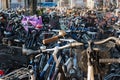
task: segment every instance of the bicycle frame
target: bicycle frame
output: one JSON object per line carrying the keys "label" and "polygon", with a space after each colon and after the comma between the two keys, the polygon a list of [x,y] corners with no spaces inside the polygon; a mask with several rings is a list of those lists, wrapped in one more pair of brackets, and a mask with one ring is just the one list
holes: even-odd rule
{"label": "bicycle frame", "polygon": [[[94,71],[93,67],[91,53],[92,55],[93,49],[93,45],[97,45],[102,44],[106,42],[111,41],[111,40],[114,41],[119,45],[120,45],[120,41],[119,38],[111,37],[109,38],[108,38],[104,40],[95,42],[89,41],[88,42],[87,55],[88,62],[87,60],[88,64],[88,67],[87,80],[95,80],[94,75]],[[48,51],[54,51],[53,56],[54,54],[54,59],[56,63],[56,68],[58,66],[60,62],[59,61],[56,56],[57,52],[62,49],[70,47],[81,46],[85,45],[82,43],[71,43],[69,44],[68,44],[64,46],[60,47],[56,47],[52,49],[43,50],[43,52]],[[103,62],[105,61],[107,60],[103,60]],[[107,62],[110,62],[110,58],[109,61]],[[55,71],[58,72],[58,70]],[[100,60],[100,59],[99,58],[99,60]]]}
{"label": "bicycle frame", "polygon": [[[47,70],[50,66],[51,62],[54,61],[52,67],[50,70],[50,75],[49,73],[48,79],[50,79],[54,70],[55,64],[56,66],[56,60],[55,62],[56,59],[55,59],[53,54],[56,53],[57,55],[58,59],[59,58],[61,57],[61,61],[60,59],[61,62],[62,58],[60,55],[61,54],[57,54],[58,52],[59,51],[55,50],[48,60],[47,63],[43,69],[43,70],[40,74],[40,79],[44,79],[45,74]],[[58,43],[58,45],[59,45],[59,44]],[[57,46],[56,45],[56,47],[57,47]]]}
{"label": "bicycle frame", "polygon": [[[53,73],[52,80],[55,80],[58,73],[59,73],[59,70],[60,70],[60,73],[62,73],[63,76],[62,77],[61,80],[63,80],[63,79],[66,80],[65,74],[66,75],[66,71],[69,71],[70,70],[70,68],[77,68],[77,65],[76,64],[77,64],[75,57],[72,57],[72,53],[70,54],[71,56],[70,58],[69,57],[65,64],[62,66],[60,65],[61,64],[62,57],[60,56],[58,57],[58,59],[57,58],[58,51],[59,51],[58,48],[57,48],[58,46],[57,46],[54,48],[55,49],[53,53],[53,56],[56,63],[55,72]],[[75,63],[73,63],[73,59]],[[71,40],[71,41],[74,41],[74,40]],[[63,67],[64,69],[61,68]],[[50,79],[50,77],[48,79]],[[53,70],[51,69],[51,70]],[[63,40],[64,41],[64,40]],[[67,41],[67,40],[66,41]],[[69,40],[70,41],[70,40]],[[54,65],[55,66],[55,65]],[[67,69],[66,68],[67,68]],[[66,69],[66,70],[65,69]]]}

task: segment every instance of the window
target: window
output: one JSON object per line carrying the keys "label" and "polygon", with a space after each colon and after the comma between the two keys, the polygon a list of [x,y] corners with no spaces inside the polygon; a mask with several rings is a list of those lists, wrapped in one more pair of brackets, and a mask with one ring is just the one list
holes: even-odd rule
{"label": "window", "polygon": [[45,0],[45,2],[53,2],[53,0]]}

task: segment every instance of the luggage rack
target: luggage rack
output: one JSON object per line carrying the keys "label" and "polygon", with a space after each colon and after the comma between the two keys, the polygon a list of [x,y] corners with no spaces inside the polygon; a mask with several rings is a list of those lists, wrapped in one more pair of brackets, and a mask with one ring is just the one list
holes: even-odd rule
{"label": "luggage rack", "polygon": [[0,80],[10,80],[21,79],[27,77],[29,77],[30,72],[29,71],[27,68],[22,68],[18,69],[6,75],[1,77]]}
{"label": "luggage rack", "polygon": [[26,42],[25,41],[25,40],[13,39],[7,38],[3,38],[2,40],[2,44],[5,45],[11,46],[15,45],[18,46],[22,46],[22,43]]}

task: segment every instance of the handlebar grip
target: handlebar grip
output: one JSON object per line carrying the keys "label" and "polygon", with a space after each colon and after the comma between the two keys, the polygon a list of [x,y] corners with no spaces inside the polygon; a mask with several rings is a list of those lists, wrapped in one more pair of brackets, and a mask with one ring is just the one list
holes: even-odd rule
{"label": "handlebar grip", "polygon": [[55,36],[51,38],[45,39],[43,40],[43,44],[47,44],[51,42],[56,41],[60,38],[66,35],[66,32],[62,30],[61,31],[60,29],[59,34],[58,36]]}
{"label": "handlebar grip", "polygon": [[46,39],[43,40],[43,44],[47,44],[58,40],[59,38],[59,36],[54,36],[54,37]]}

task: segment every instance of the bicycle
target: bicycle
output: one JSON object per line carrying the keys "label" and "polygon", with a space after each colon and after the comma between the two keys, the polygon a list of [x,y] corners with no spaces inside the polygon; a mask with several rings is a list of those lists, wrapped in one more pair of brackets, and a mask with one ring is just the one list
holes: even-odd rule
{"label": "bicycle", "polygon": [[[100,63],[105,62],[112,62],[110,63],[115,62],[119,63],[120,62],[119,59],[99,59],[97,56],[96,60],[93,56],[91,56],[93,52],[93,45],[97,45],[102,44],[106,42],[114,40],[116,43],[120,44],[119,39],[120,38],[111,37],[104,40],[95,42],[88,41],[87,55],[88,63],[88,69],[87,80],[94,80],[95,79],[94,76],[93,63],[97,61],[98,65],[100,61]],[[56,48],[45,50],[48,51],[54,51],[54,50],[58,51],[58,50],[70,47],[73,47],[82,45],[82,46],[85,44],[81,43],[74,43],[72,44],[71,42],[71,44],[60,47],[59,46],[56,50]],[[56,63],[60,64],[59,63],[59,62],[57,58],[56,57],[55,55],[54,59],[55,57]],[[56,70],[55,75],[57,75],[58,71],[59,70]]]}
{"label": "bicycle", "polygon": [[[116,45],[120,45],[120,41],[119,38],[111,37],[109,38],[108,38],[104,40],[95,42],[96,41],[91,42],[93,41],[88,41],[88,46],[86,50],[87,50],[86,53],[87,53],[88,65],[87,64],[88,68],[87,75],[87,80],[95,80],[94,73],[94,67],[93,63],[98,64],[104,62],[104,63],[109,62],[116,62],[120,63],[120,60],[118,59],[99,59],[99,58],[96,54],[96,57],[93,56],[94,51],[95,49],[94,50],[94,45],[97,45],[102,44],[109,41],[114,41],[114,42],[118,44]],[[57,57],[57,55],[59,51],[60,50],[61,50],[72,47],[83,46],[86,44],[78,42],[74,42],[72,43],[66,44],[63,46],[57,46],[51,49],[42,49],[42,53],[43,52],[49,52],[53,51],[53,55],[52,53],[53,58],[55,61],[56,62],[55,67],[55,72],[53,74],[51,79],[53,80],[57,80],[56,79],[58,75],[58,73],[61,73],[62,76],[58,76],[61,78],[59,79],[66,80],[67,78],[67,77],[64,70],[66,69],[62,68],[62,65],[64,68],[63,63],[61,66],[61,62],[62,58],[61,56]],[[41,55],[39,54],[41,51],[39,50],[27,50],[28,54],[29,55],[34,54],[32,55],[37,55],[37,54]],[[53,40],[51,41],[57,40],[62,37],[58,36],[56,37],[54,37],[47,40],[49,43],[49,40]],[[46,70],[44,69],[48,68],[49,64],[47,64],[47,67],[45,66],[46,67],[42,70]],[[66,60],[65,63],[67,64]],[[36,77],[35,75],[32,76]],[[70,63],[69,64],[71,67]],[[44,42],[46,42],[45,40]]]}

